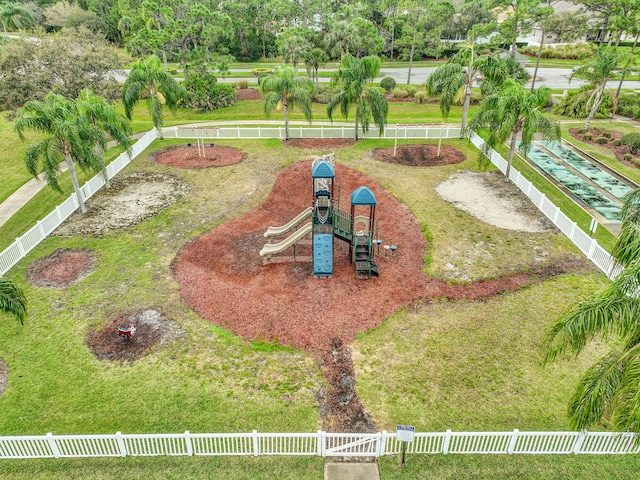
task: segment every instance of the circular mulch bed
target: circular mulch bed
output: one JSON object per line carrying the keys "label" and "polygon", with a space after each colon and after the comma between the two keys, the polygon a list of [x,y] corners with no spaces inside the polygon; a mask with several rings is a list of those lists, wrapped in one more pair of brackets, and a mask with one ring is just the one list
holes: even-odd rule
{"label": "circular mulch bed", "polygon": [[[418,223],[409,210],[372,178],[340,164],[336,164],[336,182],[340,184],[341,205],[350,205],[349,193],[359,186],[367,185],[377,197],[376,217],[381,237],[386,243],[398,245],[394,255],[376,257],[381,277],[368,280],[358,280],[348,258],[348,244],[335,239],[334,272],[332,278],[314,278],[310,261],[263,264],[259,252],[266,241],[261,234],[270,226],[284,224],[309,205],[311,162],[301,162],[286,168],[276,181],[270,195],[262,206],[195,239],[182,249],[172,263],[172,272],[180,287],[180,297],[202,317],[247,338],[255,340],[263,339],[306,349],[321,355],[338,340],[350,345],[356,333],[368,330],[401,307],[423,298],[479,299],[532,284],[551,275],[588,267],[586,261],[575,263],[565,261],[545,266],[533,266],[525,273],[469,284],[453,284],[427,276],[422,269],[427,244]],[[298,245],[297,255],[311,255],[311,245]]]}
{"label": "circular mulch bed", "polygon": [[[98,330],[90,329],[87,334],[86,341],[88,347],[94,356],[100,360],[125,361],[133,361],[145,355],[153,346],[174,341],[185,334],[178,324],[164,315],[161,311],[153,309],[125,312],[114,317],[103,327]],[[118,326],[126,327],[133,323],[136,327],[136,333],[134,337],[127,341],[124,336],[118,336]]]}
{"label": "circular mulch bed", "polygon": [[377,160],[390,163],[408,166],[438,166],[461,163],[466,159],[464,154],[454,147],[443,145],[440,150],[440,155],[437,157],[437,145],[427,144],[417,144],[413,145],[401,145],[396,148],[396,156],[394,157],[394,147],[372,149],[369,153],[371,157]]}
{"label": "circular mulch bed", "polygon": [[172,167],[190,169],[197,169],[215,167],[221,167],[236,164],[240,162],[246,158],[246,153],[235,148],[215,145],[212,148],[210,143],[206,143],[204,147],[204,151],[202,156],[202,148],[199,150],[196,144],[189,146],[172,146],[159,153],[155,154],[155,161],[161,164]]}
{"label": "circular mulch bed", "polygon": [[26,272],[26,278],[33,286],[50,287],[66,287],[84,278],[94,271],[94,264],[95,256],[93,252],[88,250],[57,249],[49,255],[36,260],[29,265]]}
{"label": "circular mulch bed", "polygon": [[358,142],[354,139],[340,138],[299,138],[295,139],[284,140],[281,142],[283,146],[307,149],[336,149],[349,147]]}
{"label": "circular mulch bed", "polygon": [[179,201],[188,192],[188,186],[184,181],[174,176],[165,174],[141,171],[128,174],[120,174],[111,181],[111,189],[102,189],[93,196],[87,203],[88,210],[86,214],[75,213],[52,233],[56,236],[68,236],[92,234],[97,235],[106,233],[111,230],[124,228],[132,226],[152,217],[165,208]]}
{"label": "circular mulch bed", "polygon": [[[584,135],[585,133],[582,128],[572,128],[568,131],[574,138],[590,145],[598,147],[605,147],[614,153],[616,159],[629,166],[636,166],[636,164],[640,159],[640,151],[634,155],[634,161],[628,161],[624,160],[624,155],[630,153],[629,148],[624,145],[617,146],[612,144],[613,141],[620,140],[624,135],[624,134],[615,130],[596,128],[590,128],[589,132],[592,136],[592,140],[585,140]],[[605,144],[599,144],[594,141],[596,138],[601,137],[604,132],[607,132],[611,135],[609,141]]]}
{"label": "circular mulch bed", "polygon": [[2,396],[6,390],[7,385],[8,381],[8,366],[7,366],[5,361],[0,357],[0,396]]}

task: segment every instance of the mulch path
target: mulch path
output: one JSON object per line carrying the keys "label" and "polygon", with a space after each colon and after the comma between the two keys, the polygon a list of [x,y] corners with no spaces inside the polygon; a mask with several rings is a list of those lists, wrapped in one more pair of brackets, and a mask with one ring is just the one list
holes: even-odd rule
{"label": "mulch path", "polygon": [[429,144],[416,144],[414,145],[405,145],[397,146],[395,158],[394,155],[394,147],[372,149],[369,153],[371,157],[379,161],[408,166],[424,167],[454,164],[463,162],[466,158],[464,154],[457,149],[453,147],[445,145],[441,146],[440,155],[437,155],[438,151],[437,145]]}
{"label": "mulch path", "polygon": [[[592,136],[592,140],[587,140],[583,137],[585,133],[582,128],[572,128],[568,131],[573,137],[587,144],[606,148],[613,152],[617,160],[628,166],[637,166],[638,162],[640,162],[640,152],[636,153],[633,161],[624,160],[624,155],[630,153],[629,148],[624,145],[617,146],[612,144],[613,141],[621,139],[624,135],[624,134],[615,130],[596,128],[590,128],[589,132]],[[594,140],[602,135],[603,132],[609,132],[611,136],[607,144],[597,144]]]}
{"label": "mulch path", "polygon": [[36,260],[29,265],[26,272],[26,278],[33,286],[52,287],[66,287],[87,276],[94,270],[94,262],[95,258],[94,253],[88,250],[58,249],[47,256]]}
{"label": "mulch path", "polygon": [[336,149],[349,147],[357,143],[355,139],[343,138],[298,138],[296,139],[282,140],[281,142],[283,146],[298,148],[315,149]]}
{"label": "mulch path", "polygon": [[167,166],[179,168],[196,169],[215,167],[221,167],[235,164],[240,162],[246,158],[246,153],[235,148],[215,145],[212,148],[210,143],[206,143],[204,147],[204,153],[199,152],[197,145],[194,143],[189,146],[178,145],[170,147],[154,155],[156,162]]}

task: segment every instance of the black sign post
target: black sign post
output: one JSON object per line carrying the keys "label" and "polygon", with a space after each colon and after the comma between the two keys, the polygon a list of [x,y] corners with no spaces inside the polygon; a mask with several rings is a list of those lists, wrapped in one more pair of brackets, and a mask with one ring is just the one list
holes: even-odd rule
{"label": "black sign post", "polygon": [[396,430],[396,440],[402,443],[401,455],[400,466],[404,467],[405,463],[405,459],[406,447],[407,443],[414,441],[415,427],[413,426],[401,425],[397,425]]}

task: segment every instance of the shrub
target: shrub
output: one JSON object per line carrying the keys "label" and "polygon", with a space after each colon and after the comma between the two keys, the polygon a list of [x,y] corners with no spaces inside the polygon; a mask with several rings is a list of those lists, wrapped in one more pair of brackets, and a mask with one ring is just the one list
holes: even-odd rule
{"label": "shrub", "polygon": [[[623,160],[628,161],[633,161],[634,157],[632,154],[628,153],[627,153],[623,155]],[[635,161],[634,163],[636,163]]]}
{"label": "shrub", "polygon": [[408,91],[403,88],[397,87],[396,87],[391,92],[394,98],[407,98],[409,95]]}
{"label": "shrub", "polygon": [[313,101],[322,104],[328,104],[333,94],[332,90],[328,87],[321,87],[316,92],[313,97]]}
{"label": "shrub", "polygon": [[380,87],[384,89],[385,91],[390,92],[396,87],[396,82],[394,78],[390,77],[384,77],[380,82]]}
{"label": "shrub", "polygon": [[584,135],[584,140],[589,141],[591,141],[593,139],[593,135],[591,133],[587,132]]}
{"label": "shrub", "polygon": [[577,133],[579,134],[583,134],[587,132],[584,128],[579,128],[578,130],[577,128]]}
{"label": "shrub", "polygon": [[632,132],[634,133],[629,133],[625,135],[621,138],[621,143],[627,146],[632,154],[635,154],[640,148],[640,133],[636,132]]}
{"label": "shrub", "polygon": [[418,89],[418,87],[410,84],[403,87],[407,92],[408,92],[409,96],[414,96]]}
{"label": "shrub", "polygon": [[271,68],[262,67],[252,68],[252,74],[257,77],[259,78],[273,73],[273,69]]}
{"label": "shrub", "polygon": [[248,87],[248,81],[246,80],[240,80],[236,82],[235,82],[234,86],[238,89],[247,89]]}
{"label": "shrub", "polygon": [[425,91],[421,90],[416,92],[415,93],[413,96],[415,102],[421,104],[424,102],[427,97],[427,95]]}
{"label": "shrub", "polygon": [[208,111],[229,106],[234,104],[236,97],[233,88],[227,85],[218,84],[215,75],[203,69],[196,69],[187,72],[187,77],[183,84],[187,91],[189,96],[189,106],[197,111]]}
{"label": "shrub", "polygon": [[607,138],[603,136],[599,136],[594,139],[594,142],[598,144],[605,144],[609,141],[608,140]]}
{"label": "shrub", "polygon": [[607,131],[603,131],[605,132],[602,132],[601,136],[607,139],[610,139],[612,135],[611,132]]}
{"label": "shrub", "polygon": [[612,146],[621,146],[623,145],[620,139],[616,139],[611,142]]}

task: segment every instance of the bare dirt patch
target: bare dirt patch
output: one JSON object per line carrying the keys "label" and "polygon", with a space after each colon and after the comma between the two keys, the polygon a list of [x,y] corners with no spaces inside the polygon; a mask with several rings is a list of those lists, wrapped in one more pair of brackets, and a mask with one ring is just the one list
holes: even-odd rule
{"label": "bare dirt patch", "polygon": [[6,390],[7,385],[8,381],[8,367],[5,361],[0,357],[0,396],[2,396]]}
{"label": "bare dirt patch", "polygon": [[[185,335],[185,333],[176,322],[165,316],[160,310],[150,309],[122,313],[110,319],[108,323],[98,329],[90,329],[87,334],[86,343],[89,349],[98,360],[124,361],[131,362],[149,353],[154,346],[172,342]],[[118,326],[126,327],[130,324],[136,324],[136,333],[134,337],[127,341],[124,336],[118,336]]]}
{"label": "bare dirt patch", "polygon": [[90,234],[97,235],[103,234],[111,230],[124,228],[132,226],[154,216],[162,210],[180,200],[188,190],[187,184],[175,176],[159,173],[141,172],[122,174],[112,180],[110,189],[103,189],[98,192],[87,202],[88,212],[84,214],[76,212],[51,234],[65,237]]}
{"label": "bare dirt patch", "polygon": [[[617,160],[628,166],[637,166],[637,163],[640,162],[640,152],[638,152],[633,156],[633,160],[631,161],[624,160],[624,155],[631,153],[628,147],[624,145],[614,145],[613,142],[622,138],[624,134],[615,130],[596,128],[590,128],[588,133],[592,136],[590,140],[584,139],[585,132],[580,128],[572,128],[568,131],[573,137],[587,144],[599,147],[604,147],[610,150],[615,156]],[[608,132],[610,138],[606,144],[599,144],[595,142],[595,138],[602,137],[604,132]]]}
{"label": "bare dirt patch", "polygon": [[206,143],[204,147],[199,149],[195,144],[188,146],[179,145],[170,147],[154,155],[156,162],[170,167],[190,169],[197,169],[215,167],[221,167],[235,164],[240,162],[246,158],[246,153],[235,148],[216,145],[212,147],[210,143]]}
{"label": "bare dirt patch", "polygon": [[530,232],[554,231],[555,227],[513,183],[505,181],[505,177],[498,172],[476,173],[469,171],[463,171],[453,175],[435,188],[440,197],[468,213],[485,222],[500,228]]}
{"label": "bare dirt patch", "polygon": [[427,144],[417,144],[413,145],[401,145],[396,148],[396,155],[394,158],[394,148],[392,147],[373,149],[368,154],[376,160],[395,164],[420,167],[437,166],[461,163],[466,159],[465,155],[456,148],[449,146],[441,146],[440,155],[437,155],[437,145]]}
{"label": "bare dirt patch", "polygon": [[349,147],[357,143],[355,139],[341,138],[300,138],[294,139],[284,140],[281,142],[283,146],[307,149],[337,149]]}
{"label": "bare dirt patch", "polygon": [[49,255],[36,260],[29,265],[26,272],[26,278],[33,286],[50,287],[66,287],[84,278],[94,271],[94,266],[95,256],[93,252],[88,250],[57,249]]}

